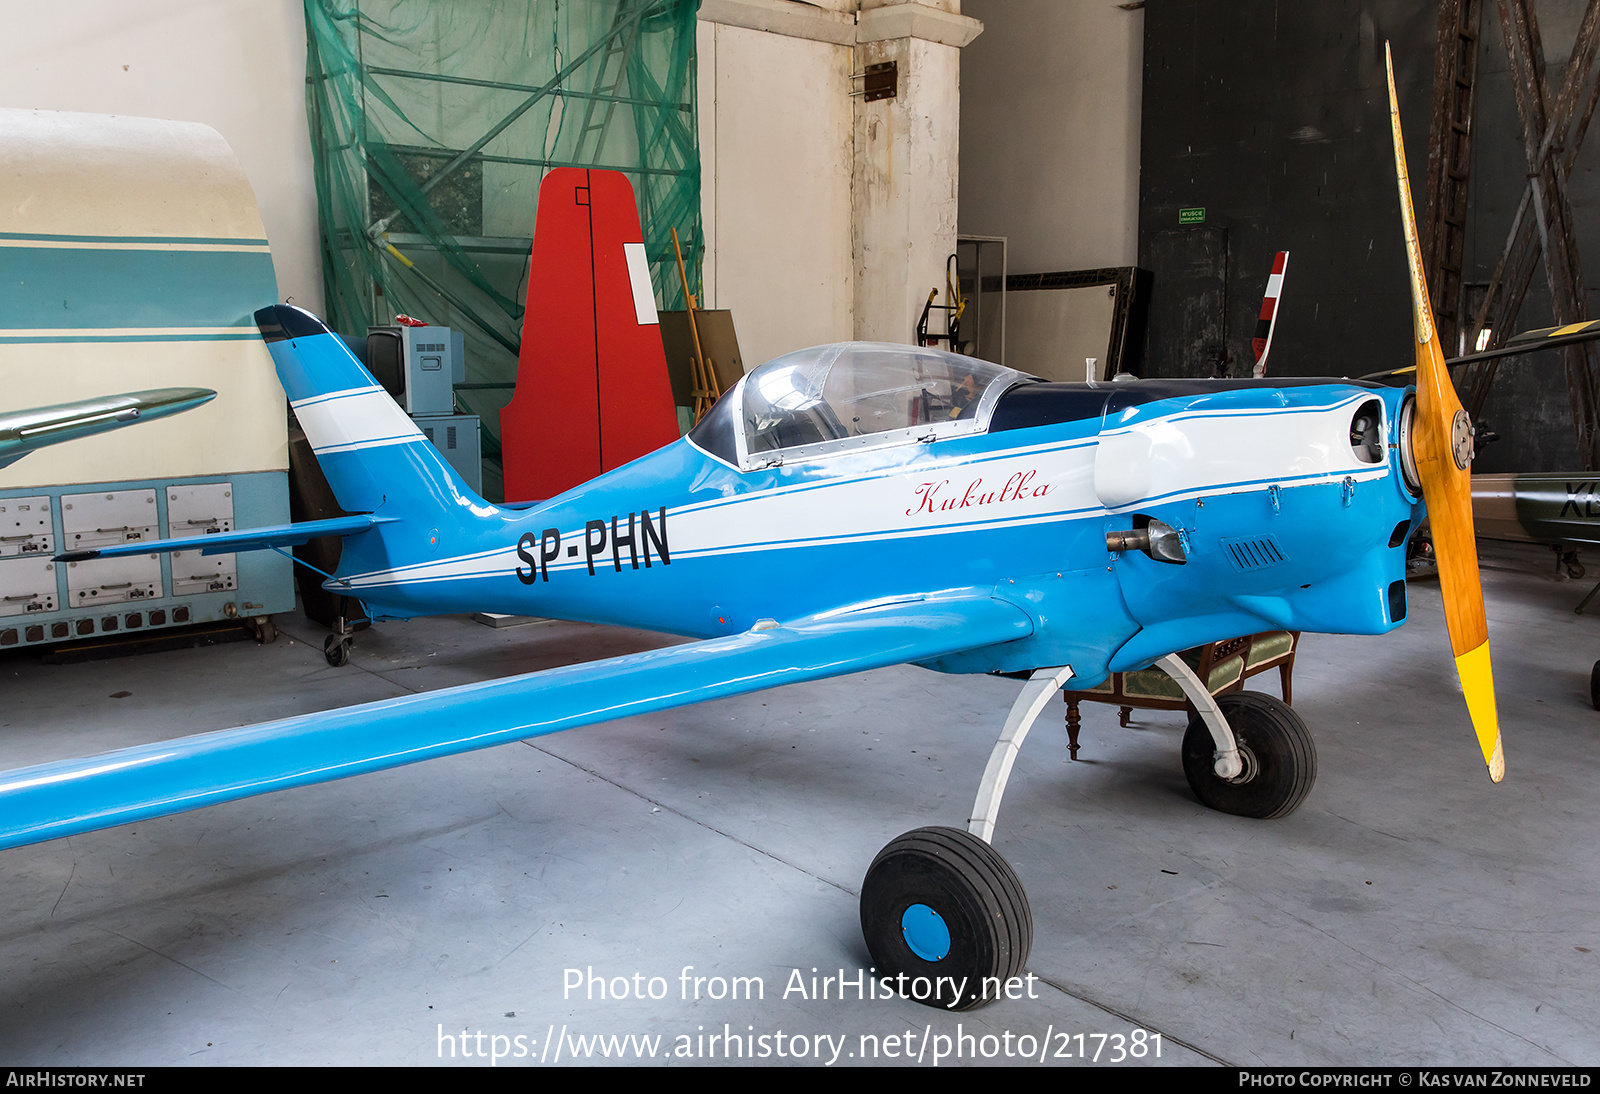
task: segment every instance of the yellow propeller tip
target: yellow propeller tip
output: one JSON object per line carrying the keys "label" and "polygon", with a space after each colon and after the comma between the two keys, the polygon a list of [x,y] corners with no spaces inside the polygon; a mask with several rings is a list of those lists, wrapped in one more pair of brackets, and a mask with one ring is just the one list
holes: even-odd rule
{"label": "yellow propeller tip", "polygon": [[1504,776],[1504,760],[1492,678],[1490,647],[1486,640],[1456,659],[1456,666],[1471,720],[1492,780],[1498,783]]}

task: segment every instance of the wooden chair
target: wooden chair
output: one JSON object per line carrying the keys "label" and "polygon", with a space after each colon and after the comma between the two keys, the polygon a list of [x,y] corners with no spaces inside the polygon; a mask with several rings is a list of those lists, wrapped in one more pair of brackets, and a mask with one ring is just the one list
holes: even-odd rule
{"label": "wooden chair", "polygon": [[[1179,654],[1214,696],[1243,689],[1244,680],[1273,668],[1279,670],[1281,694],[1285,703],[1292,706],[1292,672],[1300,632],[1270,631],[1204,645]],[[1081,701],[1114,703],[1120,706],[1119,724],[1127,728],[1132,708],[1187,711],[1192,717],[1196,712],[1174,680],[1163,670],[1153,666],[1144,670],[1114,673],[1097,688],[1062,693],[1068,708],[1066,719],[1071,759],[1078,759]]]}

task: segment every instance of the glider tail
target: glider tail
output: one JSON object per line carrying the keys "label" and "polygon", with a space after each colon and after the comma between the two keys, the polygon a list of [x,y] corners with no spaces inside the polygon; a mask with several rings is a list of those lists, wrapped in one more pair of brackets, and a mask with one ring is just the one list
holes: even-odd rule
{"label": "glider tail", "polygon": [[340,506],[349,513],[376,513],[384,517],[439,522],[448,511],[489,506],[474,494],[337,335],[312,314],[290,305],[278,304],[257,311],[254,317],[273,359],[280,381]]}

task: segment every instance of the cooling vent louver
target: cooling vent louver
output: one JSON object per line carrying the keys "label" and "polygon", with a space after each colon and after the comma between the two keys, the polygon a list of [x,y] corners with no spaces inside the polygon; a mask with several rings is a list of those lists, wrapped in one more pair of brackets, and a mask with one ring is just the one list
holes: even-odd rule
{"label": "cooling vent louver", "polygon": [[1288,559],[1275,539],[1271,535],[1259,537],[1227,539],[1221,541],[1232,565],[1238,572],[1248,572],[1282,564]]}

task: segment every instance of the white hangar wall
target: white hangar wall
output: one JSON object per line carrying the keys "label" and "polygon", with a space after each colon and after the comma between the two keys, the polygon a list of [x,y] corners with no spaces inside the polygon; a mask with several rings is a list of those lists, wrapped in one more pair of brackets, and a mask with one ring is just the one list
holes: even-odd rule
{"label": "white hangar wall", "polygon": [[[1136,264],[1144,13],[1110,0],[969,0],[900,5],[877,0],[702,0],[699,40],[699,91],[703,211],[709,245],[705,279],[707,305],[733,309],[747,365],[804,345],[855,337],[905,341],[929,289],[944,284],[944,264],[957,232],[1008,236],[1011,271],[1034,272]],[[900,94],[894,101],[868,104],[850,96],[849,75],[890,57],[900,63]]]}
{"label": "white hangar wall", "polygon": [[[962,14],[958,0],[906,3],[889,0],[703,0],[700,10],[699,92],[703,213],[709,245],[705,279],[708,306],[732,309],[747,366],[807,345],[853,338],[909,342],[929,288],[944,285],[944,262],[955,245],[961,49],[982,31],[981,23]],[[898,64],[897,97],[869,104],[851,94],[865,65],[890,60]]]}
{"label": "white hangar wall", "polygon": [[298,0],[139,0],[57,0],[48,4],[6,0],[0,4],[12,50],[0,73],[0,106],[128,115],[205,123],[218,131],[234,150],[252,185],[271,245],[279,292],[318,312],[323,301],[310,144],[304,100],[305,36],[302,7]]}
{"label": "white hangar wall", "polygon": [[962,12],[984,22],[985,32],[962,52],[960,231],[965,234],[1007,236],[1010,272],[1033,273],[1137,264],[1138,249],[1140,121],[1143,75],[1143,11],[1123,9],[1123,0],[964,0]]}
{"label": "white hangar wall", "polygon": [[[850,71],[852,48],[842,44],[708,21],[704,5],[698,34],[699,128],[702,174],[702,214],[708,245],[703,274],[707,306],[732,310],[747,368],[791,349],[854,337],[851,217],[851,102],[843,89]],[[854,32],[848,21],[817,20],[827,27]]]}

